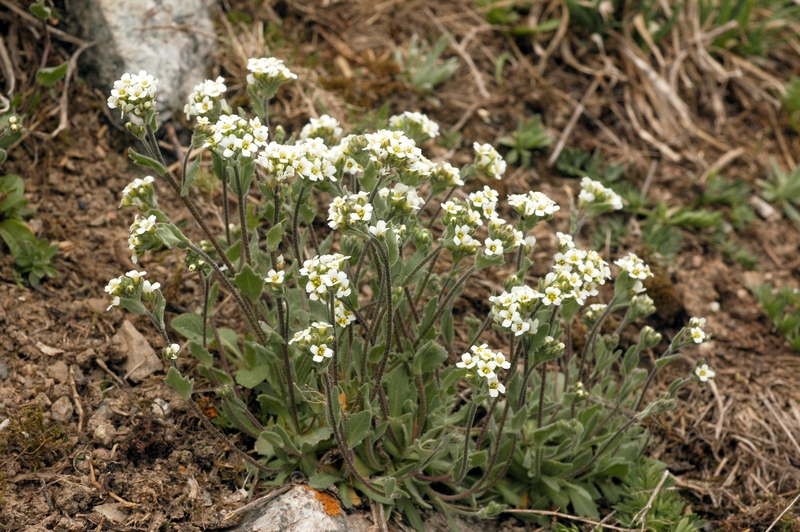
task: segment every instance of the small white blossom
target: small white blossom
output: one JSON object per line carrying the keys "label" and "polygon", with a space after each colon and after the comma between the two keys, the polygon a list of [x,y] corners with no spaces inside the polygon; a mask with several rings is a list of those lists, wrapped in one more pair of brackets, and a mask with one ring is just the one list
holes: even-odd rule
{"label": "small white blossom", "polygon": [[278,288],[284,284],[285,271],[281,270],[270,269],[265,280],[265,282],[270,284],[273,288]]}
{"label": "small white blossom", "polygon": [[177,355],[180,349],[180,345],[175,343],[168,346],[163,349],[163,357],[169,360],[173,360],[177,359]]}
{"label": "small white blossom", "polygon": [[695,369],[695,374],[701,382],[706,382],[715,378],[715,373],[707,364],[703,364]]}

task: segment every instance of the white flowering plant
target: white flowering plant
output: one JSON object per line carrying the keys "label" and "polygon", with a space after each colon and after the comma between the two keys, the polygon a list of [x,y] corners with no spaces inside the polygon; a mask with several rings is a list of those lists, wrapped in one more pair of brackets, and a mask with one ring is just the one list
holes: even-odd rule
{"label": "white flowering plant", "polygon": [[[347,507],[367,497],[390,513],[399,510],[416,529],[424,529],[420,511],[435,506],[445,511],[489,516],[525,499],[534,509],[556,505],[588,516],[599,512],[594,501],[602,494],[614,502],[613,482],[624,482],[627,461],[643,448],[641,420],[673,407],[678,389],[689,380],[704,382],[714,374],[706,365],[652,400],[646,391],[664,365],[680,356],[679,349],[708,340],[699,318],[675,335],[650,371],[638,367],[640,355],[663,344],[662,335],[645,326],[623,354],[621,334],[655,310],[642,284],[653,273],[632,253],[616,261],[617,277],[611,290],[612,267],[595,251],[579,247],[575,232],[560,234],[550,273],[538,280],[531,274],[534,226],[551,220],[560,207],[540,191],[509,195],[505,201],[493,187],[470,184],[470,193],[461,190],[469,178],[491,183],[504,177],[505,161],[491,145],[474,143],[475,161],[462,169],[426,158],[418,142],[435,140],[439,126],[417,112],[389,118],[388,129],[348,136],[332,116],[314,119],[289,141],[281,128],[268,128],[268,102],[280,85],[297,77],[276,59],[251,59],[248,91],[254,99],[254,118],[232,113],[223,98],[225,80],[205,81],[190,95],[186,113],[198,116],[191,145],[205,150],[193,159],[188,151],[179,177],[169,170],[156,143],[154,105],[140,105],[141,92],[116,88],[108,102],[144,120],[128,127],[144,144],[144,154],[130,150],[133,161],[160,174],[136,180],[123,190],[121,205],[139,209],[130,228],[129,244],[133,263],[148,263],[148,251],[165,247],[181,250],[187,270],[201,281],[204,296],[194,312],[165,319],[166,302],[158,284],[136,269],[108,282],[110,305],[148,316],[163,339],[163,355],[170,365],[166,380],[188,401],[207,426],[223,435],[239,430],[252,443],[257,459],[236,447],[246,464],[270,483],[281,484],[297,470],[317,489],[334,489]],[[486,316],[457,318],[454,305],[472,279],[503,266],[508,278],[488,299]],[[191,184],[205,158],[219,183],[220,224],[213,224],[195,200]],[[618,196],[587,181],[571,216],[574,229],[593,216],[618,207]],[[196,242],[185,235],[157,205],[157,190],[166,183],[192,215],[204,239]],[[212,383],[222,417],[211,422],[196,406],[195,378]],[[237,304],[243,325],[240,331],[220,326],[217,308],[224,296]],[[177,369],[188,351],[198,362],[194,378]],[[158,82],[142,72],[120,81],[146,80],[149,88]],[[578,318],[587,332],[577,336]]]}

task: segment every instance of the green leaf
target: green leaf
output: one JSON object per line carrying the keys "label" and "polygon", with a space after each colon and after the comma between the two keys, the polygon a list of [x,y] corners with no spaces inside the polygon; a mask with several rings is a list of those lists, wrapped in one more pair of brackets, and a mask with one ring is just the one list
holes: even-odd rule
{"label": "green leaf", "polygon": [[469,467],[471,468],[478,467],[484,464],[488,461],[488,450],[482,450],[482,451],[470,453],[469,458]]}
{"label": "green leaf", "polygon": [[51,17],[52,13],[51,9],[49,7],[45,6],[43,2],[39,2],[33,4],[29,6],[29,10],[34,16],[40,20],[45,20]]}
{"label": "green leaf", "polygon": [[35,242],[35,236],[28,226],[20,220],[14,219],[7,219],[0,222],[0,236],[5,242],[11,252],[12,256],[17,257],[23,253],[23,247],[25,242]]}
{"label": "green leaf", "polygon": [[190,401],[192,393],[194,380],[187,377],[183,377],[176,368],[173,366],[169,368],[167,375],[164,380],[170,386],[177,391],[184,400]]}
{"label": "green leaf", "polygon": [[361,177],[359,181],[364,189],[369,192],[374,188],[377,183],[377,168],[374,162],[370,160],[365,167]]}
{"label": "green leaf", "polygon": [[272,252],[277,250],[281,242],[284,230],[281,222],[273,226],[268,232],[266,237],[267,239],[267,249]]}
{"label": "green leaf", "polygon": [[264,279],[259,276],[248,263],[241,270],[234,279],[234,283],[242,292],[249,299],[254,303],[258,301],[262,293],[264,283]]}
{"label": "green leaf", "polygon": [[385,341],[379,344],[374,346],[369,350],[368,357],[368,361],[374,364],[379,362],[383,356],[386,350],[386,346]]}
{"label": "green leaf", "polygon": [[196,357],[201,364],[208,367],[213,366],[213,357],[209,351],[201,345],[202,344],[195,340],[191,340],[189,344],[189,349],[192,354]]}
{"label": "green leaf", "polygon": [[0,165],[4,163],[7,157],[7,153],[5,149],[0,148]]}
{"label": "green leaf", "polygon": [[442,337],[447,345],[452,345],[454,338],[454,327],[453,310],[451,305],[449,309],[444,312],[441,319],[441,323]]}
{"label": "green leaf", "polygon": [[130,312],[137,315],[142,315],[147,313],[147,309],[140,301],[133,299],[122,297],[120,299],[120,306],[121,306]]}
{"label": "green leaf", "polygon": [[504,264],[504,257],[502,254],[489,256],[483,253],[478,253],[475,259],[475,266],[477,270],[484,269],[491,266],[498,266]]}
{"label": "green leaf", "polygon": [[337,482],[342,481],[341,477],[333,475],[328,473],[321,472],[313,475],[309,478],[309,486],[315,489],[320,490],[325,490],[331,487]]}
{"label": "green leaf", "polygon": [[64,62],[60,66],[43,68],[37,71],[35,76],[38,83],[43,86],[48,87],[53,85],[64,77],[67,71],[68,66],[68,62]]}
{"label": "green leaf", "polygon": [[163,330],[164,326],[164,314],[166,305],[166,301],[161,291],[157,290],[155,293],[155,297],[154,308],[153,313],[158,321],[159,325]]}
{"label": "green leaf", "polygon": [[180,190],[181,197],[185,197],[188,194],[189,188],[195,180],[202,161],[202,154],[201,152],[188,167],[181,186],[181,192]]}
{"label": "green leaf", "polygon": [[[201,342],[203,329],[202,324],[202,316],[192,313],[183,313],[172,319],[171,326],[178,334],[190,340]],[[210,336],[208,330],[206,336]]]}
{"label": "green leaf", "polygon": [[161,224],[156,226],[155,233],[156,236],[167,248],[172,249],[176,247],[181,247],[181,244],[188,242],[188,239],[182,234],[180,230],[171,223]]}
{"label": "green leaf", "polygon": [[368,411],[362,411],[349,418],[345,424],[345,435],[347,440],[348,448],[353,449],[362,442],[371,427],[372,414]]}
{"label": "green leaf", "polygon": [[155,170],[158,174],[162,176],[167,173],[166,167],[156,160],[136,152],[133,148],[128,148],[128,154],[130,158],[135,164]]}
{"label": "green leaf", "polygon": [[394,495],[397,488],[397,480],[393,477],[388,477],[384,482],[384,494],[387,498],[392,499]]}
{"label": "green leaf", "polygon": [[674,353],[674,354],[666,356],[660,358],[655,361],[655,365],[657,370],[661,370],[662,369],[671,362],[681,357],[681,353]]}
{"label": "green leaf", "polygon": [[572,504],[573,508],[577,515],[588,517],[597,517],[599,514],[597,506],[593,500],[591,495],[586,489],[581,486],[573,484],[566,484],[564,487]]}
{"label": "green leaf", "polygon": [[237,383],[245,388],[252,389],[265,381],[270,372],[270,369],[268,365],[258,365],[251,369],[241,368],[236,372],[235,377]]}

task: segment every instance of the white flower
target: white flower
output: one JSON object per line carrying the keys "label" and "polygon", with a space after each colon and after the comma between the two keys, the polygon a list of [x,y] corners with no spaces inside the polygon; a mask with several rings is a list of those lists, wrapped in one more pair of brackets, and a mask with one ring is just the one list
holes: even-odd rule
{"label": "white flower", "polygon": [[563,297],[559,288],[554,286],[550,286],[545,289],[544,297],[542,298],[544,306],[556,305],[560,305]]}
{"label": "white flower", "polygon": [[180,345],[175,343],[168,346],[163,349],[163,356],[169,360],[173,360],[177,359],[177,355],[180,349]]}
{"label": "white flower", "polygon": [[375,226],[370,226],[368,230],[372,235],[379,239],[383,239],[386,234],[388,229],[385,220],[378,220]]}
{"label": "white flower", "polygon": [[698,327],[690,328],[690,335],[695,344],[700,344],[704,342],[706,338],[706,334],[702,329]]}
{"label": "white flower", "polygon": [[104,290],[108,293],[113,295],[118,294],[121,288],[122,280],[121,278],[112,278],[108,283]]}
{"label": "white flower", "polygon": [[489,379],[487,384],[489,391],[490,397],[497,397],[501,393],[505,394],[506,388],[503,384],[498,381],[496,377]]}
{"label": "white flower", "polygon": [[579,195],[579,208],[583,209],[592,204],[607,204],[611,210],[619,210],[623,208],[622,198],[615,192],[609,188],[603,186],[600,182],[593,180],[588,177],[583,177],[581,183],[582,190]]}
{"label": "white flower", "polygon": [[333,354],[332,349],[328,348],[325,343],[317,345],[312,345],[310,348],[311,353],[314,355],[313,360],[315,362],[320,362],[324,360],[324,358],[332,358]]}
{"label": "white flower", "polygon": [[488,256],[502,255],[504,251],[502,241],[498,239],[487,238],[484,243],[484,253]]}
{"label": "white flower", "polygon": [[461,357],[462,361],[457,363],[456,366],[460,368],[470,369],[474,367],[476,363],[475,359],[468,353],[463,353]]}
{"label": "white flower", "polygon": [[134,285],[138,284],[140,279],[144,277],[146,275],[146,271],[139,272],[135,270],[134,270],[127,272],[125,275],[131,279],[133,280]]}
{"label": "white flower", "polygon": [[120,306],[121,301],[119,296],[114,296],[111,303],[107,309],[107,311],[111,310],[111,308]]}
{"label": "white flower", "polygon": [[272,57],[265,57],[261,58],[249,58],[247,67],[251,74],[248,74],[247,79],[248,84],[255,84],[256,79],[268,84],[274,81],[285,81],[291,79],[297,79],[297,75],[291,72],[284,64],[282,60]]}
{"label": "white flower", "polygon": [[477,363],[477,373],[481,376],[485,378],[490,380],[496,376],[494,371],[497,366],[496,362],[493,360],[488,361],[480,360]]}
{"label": "white flower", "polygon": [[706,382],[709,380],[714,379],[715,375],[715,372],[709,368],[708,364],[703,364],[695,369],[695,373],[698,378],[701,382]]}
{"label": "white flower", "polygon": [[153,293],[161,287],[159,286],[161,286],[159,282],[151,283],[146,280],[143,282],[143,286],[142,290],[143,294],[149,294]]}
{"label": "white flower", "polygon": [[277,271],[273,269],[270,269],[264,282],[270,283],[274,288],[280,287],[284,282],[285,272],[282,270]]}

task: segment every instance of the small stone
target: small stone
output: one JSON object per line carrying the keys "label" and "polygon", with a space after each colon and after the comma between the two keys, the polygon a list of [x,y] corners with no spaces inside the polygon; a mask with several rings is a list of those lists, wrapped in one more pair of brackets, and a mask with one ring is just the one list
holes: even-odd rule
{"label": "small stone", "polygon": [[98,425],[93,434],[93,440],[98,443],[105,447],[109,447],[113,440],[116,435],[116,430],[111,424],[103,423]]}
{"label": "small stone", "polygon": [[94,511],[112,522],[118,524],[123,524],[128,518],[128,514],[120,503],[110,503],[93,507]]}
{"label": "small stone", "polygon": [[69,379],[69,368],[65,362],[60,360],[47,367],[47,375],[55,380],[56,382],[61,383],[67,382]]}
{"label": "small stone", "polygon": [[8,367],[7,363],[3,362],[0,362],[0,380],[4,380],[8,378]]}
{"label": "small stone", "polygon": [[162,362],[145,338],[130,322],[126,320],[112,339],[112,344],[121,356],[127,357],[124,366],[125,377],[137,383],[142,381],[154,373],[162,369]]}
{"label": "small stone", "polygon": [[71,367],[75,383],[77,386],[81,386],[85,385],[88,381],[87,377],[84,374],[78,365],[74,364]]}
{"label": "small stone", "polygon": [[164,418],[169,414],[170,410],[168,404],[168,402],[160,398],[156,398],[153,402],[150,408],[151,413],[158,418]]}
{"label": "small stone", "polygon": [[74,410],[71,402],[68,397],[61,397],[52,404],[50,411],[52,420],[60,422],[68,423],[72,417]]}

